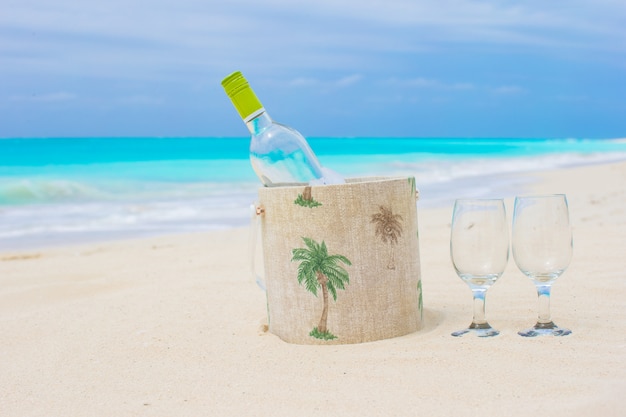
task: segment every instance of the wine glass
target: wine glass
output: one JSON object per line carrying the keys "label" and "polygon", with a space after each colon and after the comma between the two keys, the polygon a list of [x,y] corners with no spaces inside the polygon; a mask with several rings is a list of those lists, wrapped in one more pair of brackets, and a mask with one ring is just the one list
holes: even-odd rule
{"label": "wine glass", "polygon": [[504,272],[509,257],[509,238],[504,201],[500,199],[458,199],[455,203],[453,212],[450,242],[450,250],[452,262],[459,277],[468,284],[473,294],[474,306],[473,320],[469,327],[452,333],[452,336],[461,336],[469,333],[482,337],[498,336],[499,331],[491,327],[485,317],[485,300],[486,292]]}
{"label": "wine glass", "polygon": [[512,234],[512,246],[513,256],[519,269],[534,282],[537,290],[539,303],[538,321],[532,328],[518,332],[522,336],[531,337],[543,335],[565,336],[572,332],[568,329],[559,327],[551,320],[550,309],[550,293],[553,282],[566,270],[571,260],[573,248],[572,235],[569,218],[567,198],[564,194],[545,195],[516,197],[514,208]]}

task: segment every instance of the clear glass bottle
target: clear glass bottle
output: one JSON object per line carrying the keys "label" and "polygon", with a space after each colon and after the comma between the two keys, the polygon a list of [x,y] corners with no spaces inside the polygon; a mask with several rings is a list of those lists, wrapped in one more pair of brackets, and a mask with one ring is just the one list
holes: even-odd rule
{"label": "clear glass bottle", "polygon": [[266,186],[273,186],[297,183],[325,184],[332,183],[343,183],[342,179],[330,171],[323,168],[305,138],[296,130],[272,120],[242,74],[238,70],[223,79],[222,86],[251,133],[250,158],[253,169],[261,181]]}

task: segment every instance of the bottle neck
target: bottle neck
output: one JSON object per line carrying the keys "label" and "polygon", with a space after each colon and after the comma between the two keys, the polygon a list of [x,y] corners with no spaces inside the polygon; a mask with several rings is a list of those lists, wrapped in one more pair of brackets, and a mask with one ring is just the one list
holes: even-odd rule
{"label": "bottle neck", "polygon": [[245,121],[247,127],[251,134],[255,135],[260,133],[270,126],[273,123],[272,120],[265,110],[251,118]]}

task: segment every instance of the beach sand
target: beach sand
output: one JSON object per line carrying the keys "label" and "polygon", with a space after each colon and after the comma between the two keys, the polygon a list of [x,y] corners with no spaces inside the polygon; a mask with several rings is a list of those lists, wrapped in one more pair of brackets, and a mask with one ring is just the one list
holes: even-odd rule
{"label": "beach sand", "polygon": [[[504,276],[488,291],[487,318],[502,334],[494,338],[450,337],[450,333],[471,323],[471,292],[455,273],[448,256],[451,207],[428,210],[418,208],[425,325],[421,331],[402,337],[357,345],[312,346],[290,345],[265,331],[265,297],[249,274],[247,229],[63,247],[0,254],[0,416],[418,416],[626,416],[626,402],[620,397],[626,393],[626,237],[626,163],[589,166],[539,173],[529,192],[568,194],[574,237],[574,256],[570,267],[552,288],[552,315],[556,323],[574,330],[569,337],[522,338],[515,333],[535,323],[537,303],[535,288],[510,261]],[[512,199],[507,199],[507,209],[512,216]]]}

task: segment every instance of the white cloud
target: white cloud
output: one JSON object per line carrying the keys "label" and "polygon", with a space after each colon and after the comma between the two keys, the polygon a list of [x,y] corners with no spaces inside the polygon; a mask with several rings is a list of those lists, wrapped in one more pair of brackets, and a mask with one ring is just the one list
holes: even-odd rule
{"label": "white cloud", "polygon": [[319,85],[320,81],[317,79],[309,77],[299,77],[292,80],[287,83],[289,86],[296,87],[305,87]]}
{"label": "white cloud", "polygon": [[314,87],[318,89],[325,89],[349,87],[358,83],[364,78],[361,74],[354,74],[335,79],[326,80],[318,78],[306,77],[298,77],[287,82],[286,84],[292,87]]}
{"label": "white cloud", "polygon": [[146,106],[146,105],[150,106],[161,105],[165,103],[165,100],[161,97],[157,97],[145,95],[133,95],[129,96],[123,97],[118,100],[123,104],[130,105]]}
{"label": "white cloud", "polygon": [[524,88],[516,85],[503,85],[505,86],[501,86],[493,88],[493,92],[497,94],[507,95],[511,95],[525,93],[526,91]]}
{"label": "white cloud", "polygon": [[344,0],[340,2],[335,0],[324,0],[297,2],[282,0],[268,0],[265,4],[311,16],[338,17],[391,28],[409,28],[414,33],[419,33],[423,41],[430,42],[484,42],[498,44],[506,43],[522,45],[546,45],[565,44],[588,48],[592,46],[609,49],[618,48],[623,51],[626,47],[626,27],[623,23],[626,16],[626,3],[620,0],[599,0],[592,2],[581,0],[555,1],[533,0],[522,2],[504,2],[497,0],[478,1],[470,0],[442,0],[435,2],[408,0]]}
{"label": "white cloud", "polygon": [[415,78],[403,81],[399,81],[400,84],[411,87],[433,87],[439,84],[439,81],[431,79],[423,78],[419,77],[421,78]]}
{"label": "white cloud", "polygon": [[337,87],[347,87],[355,84],[359,82],[363,79],[363,76],[359,74],[354,74],[349,76],[341,78],[342,79],[337,80],[335,84],[336,84]]}
{"label": "white cloud", "polygon": [[11,101],[24,102],[60,102],[71,101],[77,99],[76,95],[72,93],[62,91],[60,92],[49,93],[43,94],[21,95],[14,95],[9,98]]}
{"label": "white cloud", "polygon": [[164,77],[182,70],[198,74],[221,74],[237,66],[253,66],[266,72],[329,69],[353,72],[364,66],[384,65],[372,57],[375,53],[402,54],[441,49],[450,43],[458,44],[477,43],[510,47],[531,46],[559,53],[564,48],[626,51],[625,2],[599,0],[592,3],[577,0],[548,2],[532,0],[519,4],[498,1],[444,0],[437,2],[406,0],[306,0],[298,2],[283,0],[231,0],[227,2],[210,2],[195,0],[87,0],[78,2],[74,0],[0,0],[4,2],[0,16],[0,64],[0,72],[12,74],[45,70],[55,73],[120,77]]}
{"label": "white cloud", "polygon": [[[359,94],[355,100],[388,100],[405,95],[402,89],[422,89],[413,96],[447,98],[453,94],[482,95],[491,99],[497,94],[543,93],[547,78],[543,72],[566,74],[561,93],[587,86],[586,95],[602,94],[587,81],[623,72],[626,55],[626,3],[622,0],[568,0],[511,2],[499,0],[442,0],[434,3],[421,0],[263,0],[231,0],[225,1],[185,0],[0,0],[0,80],[0,92],[6,108],[9,101],[78,102],[93,100],[113,108],[119,104],[158,105],[177,100],[188,103],[222,94],[218,81],[233,70],[243,70],[255,88],[279,89],[288,97],[290,87],[308,98],[345,88],[342,92]],[[31,91],[53,91],[32,97]],[[66,90],[81,92],[79,98]]]}
{"label": "white cloud", "polygon": [[394,78],[387,81],[388,84],[401,87],[414,88],[426,88],[442,90],[472,90],[476,88],[474,84],[467,82],[446,82],[441,80],[429,78],[417,77],[418,78],[402,79],[398,79]]}

